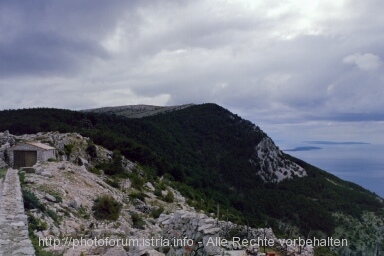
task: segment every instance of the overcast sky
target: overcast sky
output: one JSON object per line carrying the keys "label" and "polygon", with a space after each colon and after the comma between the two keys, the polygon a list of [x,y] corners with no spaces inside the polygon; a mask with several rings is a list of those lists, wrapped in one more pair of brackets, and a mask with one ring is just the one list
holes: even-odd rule
{"label": "overcast sky", "polygon": [[165,1],[113,1],[109,0],[21,1],[0,1],[0,109],[11,109],[35,107],[55,107],[75,110],[108,106],[139,104],[168,105],[214,102],[257,124],[272,137],[278,141],[326,140],[380,142],[384,141],[384,19],[384,0],[349,1],[345,0],[279,0],[219,1],[215,0]]}

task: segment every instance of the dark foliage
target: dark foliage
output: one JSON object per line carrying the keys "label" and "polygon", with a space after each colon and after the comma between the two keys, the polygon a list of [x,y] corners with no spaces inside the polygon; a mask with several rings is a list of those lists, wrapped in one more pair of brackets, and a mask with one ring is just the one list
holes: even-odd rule
{"label": "dark foliage", "polygon": [[38,209],[42,211],[45,211],[45,207],[42,205],[40,201],[34,193],[29,190],[23,188],[22,190],[22,194],[24,206],[25,210]]}

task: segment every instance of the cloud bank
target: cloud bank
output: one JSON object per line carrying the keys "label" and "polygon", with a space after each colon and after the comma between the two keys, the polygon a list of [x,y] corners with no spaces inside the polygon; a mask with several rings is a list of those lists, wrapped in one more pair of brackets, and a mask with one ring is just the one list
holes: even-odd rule
{"label": "cloud bank", "polygon": [[285,138],[302,136],[302,129],[309,129],[307,139],[333,139],[341,135],[348,141],[360,136],[367,136],[367,141],[381,138],[384,115],[383,29],[384,21],[380,12],[384,7],[384,1],[370,0],[359,3],[347,0],[335,1],[250,1],[213,0],[209,1],[94,1],[38,1],[28,2],[15,0],[0,2],[0,109],[36,107],[52,107],[76,109],[135,104],[171,105],[189,103],[215,102],[270,130],[272,135]]}

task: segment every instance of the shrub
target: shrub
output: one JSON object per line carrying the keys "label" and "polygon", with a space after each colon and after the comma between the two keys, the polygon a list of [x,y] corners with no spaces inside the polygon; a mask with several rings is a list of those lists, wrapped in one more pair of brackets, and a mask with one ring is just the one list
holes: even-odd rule
{"label": "shrub", "polygon": [[157,219],[161,214],[162,213],[164,212],[164,209],[161,205],[161,207],[153,209],[150,214],[150,216],[154,218],[155,219]]}
{"label": "shrub", "polygon": [[102,169],[106,175],[120,177],[126,177],[128,174],[125,172],[124,171],[122,159],[122,155],[121,155],[120,151],[116,150],[113,151],[112,159],[106,162],[97,163],[95,167],[99,169]]}
{"label": "shrub", "polygon": [[99,175],[101,174],[100,170],[98,168],[94,167],[90,167],[86,169],[88,170],[88,171],[94,174]]}
{"label": "shrub", "polygon": [[134,228],[143,229],[144,229],[145,222],[144,221],[139,215],[135,213],[131,213],[131,215],[133,226]]}
{"label": "shrub", "polygon": [[167,191],[167,195],[164,196],[164,201],[170,203],[174,202],[174,196],[173,192],[168,189]]}
{"label": "shrub", "polygon": [[141,192],[134,192],[130,194],[129,193],[129,197],[132,201],[134,199],[138,199],[144,202],[145,201],[145,197],[147,197],[147,195],[145,193]]}
{"label": "shrub", "polygon": [[61,203],[63,202],[61,201],[63,201],[61,196],[57,194],[53,194],[53,195],[55,198],[56,202]]}
{"label": "shrub", "polygon": [[118,219],[120,210],[122,206],[121,203],[117,202],[112,196],[108,195],[101,195],[103,196],[98,196],[94,201],[94,203],[92,207],[93,214],[96,219],[101,220],[109,220],[114,221]]}
{"label": "shrub", "polygon": [[33,232],[34,230],[41,231],[46,230],[48,227],[47,223],[44,222],[39,219],[35,218],[33,215],[29,214],[28,217],[28,228],[30,228]]}
{"label": "shrub", "polygon": [[44,212],[45,208],[41,203],[37,197],[34,193],[28,190],[24,189],[22,189],[23,203],[24,201],[24,207],[26,210],[37,209],[38,209]]}
{"label": "shrub", "polygon": [[162,190],[157,188],[156,188],[154,192],[154,195],[158,197],[162,197]]}
{"label": "shrub", "polygon": [[85,219],[89,219],[90,217],[90,216],[86,207],[82,206],[81,205],[78,209],[78,216],[79,216]]}
{"label": "shrub", "polygon": [[132,172],[129,176],[131,183],[132,187],[138,189],[138,190],[142,190],[143,186],[144,186],[145,180],[137,174]]}
{"label": "shrub", "polygon": [[108,177],[105,181],[107,184],[115,188],[120,188],[120,186],[118,182],[114,179],[108,179]]}
{"label": "shrub", "polygon": [[89,144],[86,149],[86,151],[91,158],[92,159],[97,158],[97,152],[96,147],[93,143],[89,143]]}
{"label": "shrub", "polygon": [[72,144],[67,144],[65,145],[64,146],[64,152],[67,156],[69,159],[69,157],[73,151],[74,145]]}
{"label": "shrub", "polygon": [[48,209],[44,212],[56,223],[54,224],[60,225],[60,221],[59,217],[53,210],[49,209]]}
{"label": "shrub", "polygon": [[5,168],[0,168],[0,179],[6,176],[4,175],[7,173],[7,169]]}
{"label": "shrub", "polygon": [[19,178],[21,186],[23,186],[25,183],[25,172],[19,172],[18,175],[19,173]]}

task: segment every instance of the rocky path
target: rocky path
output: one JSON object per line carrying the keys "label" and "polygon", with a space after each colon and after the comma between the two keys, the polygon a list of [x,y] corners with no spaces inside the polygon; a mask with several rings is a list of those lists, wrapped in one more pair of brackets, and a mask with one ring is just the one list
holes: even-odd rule
{"label": "rocky path", "polygon": [[24,212],[20,183],[17,171],[9,168],[3,182],[0,185],[0,255],[5,256],[12,255],[23,256],[34,256],[34,249],[28,237],[27,217]]}

